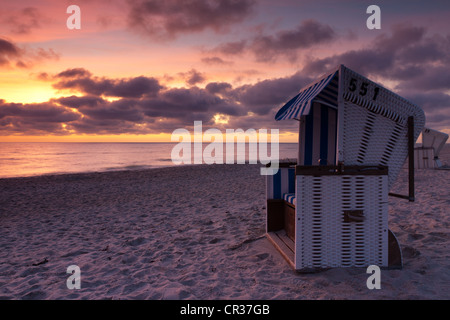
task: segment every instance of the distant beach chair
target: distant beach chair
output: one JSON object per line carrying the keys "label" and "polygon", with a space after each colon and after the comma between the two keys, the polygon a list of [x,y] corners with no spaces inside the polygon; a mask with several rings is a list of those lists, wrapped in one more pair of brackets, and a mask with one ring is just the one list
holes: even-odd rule
{"label": "distant beach chair", "polygon": [[[267,176],[267,236],[296,271],[307,272],[336,267],[365,267],[376,264],[380,267],[402,268],[402,257],[400,247],[395,236],[388,228],[388,198],[389,192],[409,154],[414,159],[414,144],[425,124],[425,116],[421,109],[403,98],[342,65],[335,70],[303,89],[279,110],[275,117],[276,120],[295,119],[299,121],[298,163],[280,163],[280,170],[275,176]],[[410,177],[413,182],[414,163],[409,161]],[[410,187],[410,194],[403,197],[413,201],[414,195]]]}
{"label": "distant beach chair", "polygon": [[437,169],[442,168],[442,164],[439,158],[439,155],[447,140],[449,136],[445,133],[435,130],[428,128],[424,128],[422,132],[422,145],[414,149],[415,168],[419,169],[428,168],[432,168]]}

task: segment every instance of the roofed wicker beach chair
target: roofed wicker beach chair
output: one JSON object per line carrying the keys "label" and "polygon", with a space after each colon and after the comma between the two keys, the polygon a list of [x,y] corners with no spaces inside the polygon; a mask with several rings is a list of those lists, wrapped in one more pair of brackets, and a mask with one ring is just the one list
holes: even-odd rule
{"label": "roofed wicker beach chair", "polygon": [[424,128],[422,132],[422,146],[415,148],[415,153],[414,157],[415,163],[415,168],[419,169],[428,168],[433,168],[438,169],[442,168],[442,164],[439,158],[439,155],[447,140],[449,136],[445,133],[435,130],[428,128]]}
{"label": "roofed wicker beach chair", "polygon": [[[402,257],[400,247],[396,238],[388,227],[388,198],[389,192],[409,154],[413,161],[414,145],[425,123],[424,113],[419,107],[346,67],[342,65],[303,89],[280,109],[275,117],[276,121],[294,119],[299,121],[298,163],[280,163],[280,169],[276,175],[267,177],[267,236],[296,271],[308,272],[337,267],[365,267],[372,265],[389,268],[402,268]],[[404,197],[413,202],[415,193],[410,194]],[[414,163],[410,161],[408,167],[414,169]]]}

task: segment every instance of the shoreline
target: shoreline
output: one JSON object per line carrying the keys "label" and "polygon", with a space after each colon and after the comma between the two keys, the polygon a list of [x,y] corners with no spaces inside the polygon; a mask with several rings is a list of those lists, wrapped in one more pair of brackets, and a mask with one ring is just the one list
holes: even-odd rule
{"label": "shoreline", "polygon": [[[28,177],[33,176],[80,173],[93,172],[102,172],[149,169],[178,166],[177,159],[172,159],[171,155],[174,147],[179,143],[74,143],[70,144],[62,143],[45,143],[41,144],[37,142],[33,144],[27,143],[10,143],[3,145],[2,154],[0,158],[0,178]],[[280,158],[291,156],[297,144],[283,143],[279,154]],[[241,159],[237,157],[244,157],[247,162],[249,161],[249,147],[247,143],[242,145],[245,149],[245,155],[235,150],[234,154],[235,162]],[[187,166],[197,161],[193,152],[191,161],[184,161]],[[203,162],[209,163],[209,153],[202,158]],[[223,162],[227,161],[224,154]]]}
{"label": "shoreline", "polygon": [[104,174],[120,172],[125,172],[142,171],[162,169],[182,167],[201,166],[216,166],[221,165],[230,166],[237,165],[258,166],[262,168],[266,166],[260,163],[254,164],[249,164],[247,159],[246,163],[240,164],[236,163],[230,164],[223,163],[215,164],[204,164],[206,163],[198,164],[182,164],[178,165],[174,164],[165,166],[154,166],[150,165],[146,166],[144,165],[128,166],[120,168],[114,169],[110,169],[90,171],[70,172],[58,172],[39,174],[32,175],[18,176],[4,177],[0,176],[0,180],[11,179],[21,179],[34,178],[54,176],[77,175],[100,174]]}
{"label": "shoreline", "polygon": [[[136,168],[127,168],[127,167],[110,170],[105,169],[105,170],[88,171],[72,172],[60,172],[48,173],[32,175],[21,176],[3,177],[0,176],[0,180],[15,179],[27,179],[34,178],[59,176],[82,175],[99,174],[118,173],[122,173],[138,171],[146,171],[162,169],[166,169],[182,167],[212,166],[207,164],[204,163],[200,164],[188,164],[160,166],[136,166]],[[245,165],[265,167],[261,164],[252,164],[248,163],[242,164],[224,164],[213,164],[213,166],[218,165],[224,165],[228,166],[233,165]]]}
{"label": "shoreline", "polygon": [[77,175],[96,174],[113,173],[117,172],[140,171],[153,170],[157,169],[177,167],[177,165],[165,166],[153,166],[149,165],[147,166],[136,166],[136,168],[130,168],[126,169],[126,167],[122,168],[107,170],[109,169],[101,170],[90,171],[68,172],[58,172],[38,174],[30,175],[18,176],[4,177],[0,176],[0,180],[11,179],[20,179],[35,178],[53,176]]}

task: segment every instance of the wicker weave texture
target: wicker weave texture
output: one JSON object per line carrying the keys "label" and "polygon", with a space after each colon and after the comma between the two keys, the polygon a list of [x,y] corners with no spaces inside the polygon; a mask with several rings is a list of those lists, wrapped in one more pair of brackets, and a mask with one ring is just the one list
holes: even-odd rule
{"label": "wicker weave texture", "polygon": [[409,116],[414,116],[414,139],[417,139],[425,124],[425,117],[422,109],[403,98],[371,81],[351,70],[344,67],[343,78],[343,95],[344,103],[338,107],[343,114],[343,144],[339,149],[343,151],[343,160],[346,165],[384,165],[389,167],[389,176],[388,187],[391,188],[408,155],[408,134],[407,120]]}
{"label": "wicker weave texture", "polygon": [[[308,176],[298,175],[297,180],[296,233],[295,254],[295,264],[297,270],[336,267],[362,267],[374,264],[380,266],[387,266],[388,248],[388,231],[387,176]],[[346,223],[345,210],[362,210],[365,220],[361,222],[350,221]]]}

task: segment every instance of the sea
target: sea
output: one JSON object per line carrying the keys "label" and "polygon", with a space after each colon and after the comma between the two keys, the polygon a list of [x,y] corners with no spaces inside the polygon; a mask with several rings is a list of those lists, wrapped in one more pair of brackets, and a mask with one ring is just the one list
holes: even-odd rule
{"label": "sea", "polygon": [[[126,170],[135,170],[176,166],[172,159],[172,151],[178,143],[106,143],[46,142],[0,142],[0,178],[21,177],[55,174],[119,171]],[[256,159],[257,163],[261,163],[256,146],[251,146],[248,142],[242,147],[235,143],[234,163],[238,163],[238,159],[246,159],[246,163],[251,159]],[[297,154],[297,143],[279,143],[279,159],[295,159]],[[212,152],[204,152],[208,144],[204,144],[200,159],[209,164],[213,159],[207,156]],[[194,163],[194,156],[200,154],[195,152],[192,145],[191,154],[191,163]],[[223,146],[223,162],[226,162],[226,146]],[[274,159],[270,152],[271,148],[269,144],[268,148],[268,157]],[[216,153],[212,153],[213,158]]]}

